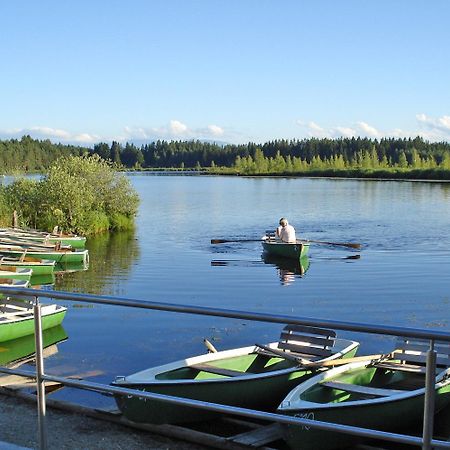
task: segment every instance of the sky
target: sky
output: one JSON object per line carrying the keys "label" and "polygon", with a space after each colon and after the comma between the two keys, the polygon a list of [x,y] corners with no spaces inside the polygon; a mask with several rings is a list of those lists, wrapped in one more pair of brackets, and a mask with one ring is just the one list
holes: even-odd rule
{"label": "sky", "polygon": [[37,139],[91,146],[98,142],[202,139],[230,143],[264,142],[276,139],[332,138],[366,136],[371,138],[420,136],[429,141],[450,141],[450,0],[384,0],[371,1],[353,0],[284,0],[154,0],[38,1],[0,1],[0,139],[19,138],[27,133]]}

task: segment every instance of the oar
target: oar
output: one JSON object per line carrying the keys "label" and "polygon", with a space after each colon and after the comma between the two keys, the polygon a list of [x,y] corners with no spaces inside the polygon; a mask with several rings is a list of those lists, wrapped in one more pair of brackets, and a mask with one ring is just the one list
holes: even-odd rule
{"label": "oar", "polygon": [[314,243],[327,245],[342,246],[359,249],[360,247],[361,249],[361,244],[359,243],[343,243],[331,242],[312,240],[305,240],[305,242],[309,242]]}
{"label": "oar", "polygon": [[233,240],[221,239],[211,239],[211,244],[231,243],[238,242],[260,242],[262,241],[261,237],[260,239],[237,239]]}
{"label": "oar", "polygon": [[315,361],[309,361],[305,359],[283,351],[278,349],[274,349],[264,345],[260,344],[255,344],[255,346],[260,348],[276,356],[286,359],[294,361],[305,367],[317,368],[324,367],[331,367],[355,362],[368,361],[378,360],[385,359],[391,357],[392,353],[386,354],[377,354],[355,357],[334,359],[323,361],[313,362]]}

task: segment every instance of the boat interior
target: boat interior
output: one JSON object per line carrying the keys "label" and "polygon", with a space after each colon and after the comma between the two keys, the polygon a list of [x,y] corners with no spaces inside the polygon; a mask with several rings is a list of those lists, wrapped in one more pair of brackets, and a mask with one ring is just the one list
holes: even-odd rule
{"label": "boat interior", "polygon": [[[403,339],[398,342],[397,348],[385,359],[354,370],[343,372],[330,379],[326,379],[319,384],[313,386],[300,395],[303,400],[319,403],[337,403],[390,396],[425,388],[426,360],[430,342],[424,341]],[[434,347],[437,353],[436,362],[436,374],[450,367],[450,344],[442,342],[437,342]]]}
{"label": "boat interior", "polygon": [[303,362],[312,362],[332,355],[336,334],[333,330],[324,329],[313,327],[294,325],[287,325],[282,331],[276,348],[269,347],[264,345],[256,344],[255,351],[245,354],[193,364],[155,375],[157,380],[204,379],[235,377],[246,375],[269,373],[299,366]]}

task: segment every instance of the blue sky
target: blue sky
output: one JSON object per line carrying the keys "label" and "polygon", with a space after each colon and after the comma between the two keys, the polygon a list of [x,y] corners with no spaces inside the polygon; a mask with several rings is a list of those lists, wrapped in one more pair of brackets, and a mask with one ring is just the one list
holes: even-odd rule
{"label": "blue sky", "polygon": [[421,136],[430,141],[450,140],[450,2],[446,0],[429,2],[412,0],[344,1],[187,0],[143,1],[28,1],[0,3],[0,138],[5,139],[29,134],[35,138],[90,145],[98,142],[164,139],[207,139],[236,143],[287,138],[358,136]]}

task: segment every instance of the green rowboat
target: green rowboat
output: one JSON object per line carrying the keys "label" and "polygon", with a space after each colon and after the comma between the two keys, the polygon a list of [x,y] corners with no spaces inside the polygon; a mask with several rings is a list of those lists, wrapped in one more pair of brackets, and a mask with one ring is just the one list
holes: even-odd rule
{"label": "green rowboat", "polygon": [[277,240],[268,239],[262,241],[262,245],[265,252],[270,255],[280,257],[299,260],[303,257],[307,255],[309,248],[309,244],[303,241],[297,240],[297,243],[287,243]]}
{"label": "green rowboat", "polygon": [[[197,356],[142,371],[126,377],[117,377],[113,385],[139,390],[261,410],[270,410],[275,408],[290,389],[302,381],[312,376],[315,372],[299,365],[300,354],[304,361],[322,361],[354,355],[358,347],[358,342],[336,338],[333,331],[308,327],[288,326],[283,330],[280,341],[262,346],[256,345]],[[209,419],[214,413],[188,407],[174,406],[168,403],[140,399],[136,397],[116,396],[116,402],[126,418],[135,422],[154,423],[178,423]]]}
{"label": "green rowboat", "polygon": [[57,263],[83,263],[87,264],[89,260],[88,250],[48,250],[35,247],[24,247],[13,245],[0,245],[0,254],[9,256],[19,258],[25,254],[30,257],[54,261]]}
{"label": "green rowboat", "polygon": [[[7,341],[28,335],[34,334],[34,319],[33,306],[30,302],[22,300],[14,300],[8,297],[6,300],[2,300],[0,307],[0,342]],[[67,308],[54,304],[49,305],[42,305],[41,311],[42,317],[42,329],[45,330],[60,325],[64,318]]]}
{"label": "green rowboat", "polygon": [[33,276],[40,275],[44,275],[53,274],[55,266],[55,261],[43,260],[44,259],[26,257],[22,259],[23,258],[9,257],[4,256],[0,258],[0,268],[10,270],[16,268],[32,269],[33,273]]}
{"label": "green rowboat", "polygon": [[10,228],[0,229],[0,238],[8,238],[13,240],[15,239],[19,241],[33,241],[37,243],[48,244],[55,244],[59,243],[63,245],[81,249],[85,248],[86,240],[86,236],[70,235],[55,233],[48,233],[35,230],[26,230]]}
{"label": "green rowboat", "polygon": [[[425,382],[425,369],[424,364],[429,346],[429,341],[410,341],[389,359],[350,363],[316,375],[295,388],[286,397],[277,409],[279,413],[320,421],[330,422],[377,430],[399,432],[414,426],[420,426],[423,419]],[[284,425],[285,439],[291,449],[311,450],[316,449],[327,450],[343,448],[356,443],[361,439],[350,434],[334,433],[309,427]],[[450,370],[449,343],[435,344],[438,353],[437,364],[440,368],[435,379],[436,395],[436,412],[450,404]]]}
{"label": "green rowboat", "polygon": [[0,265],[0,279],[14,279],[19,280],[30,281],[30,280],[32,276],[32,269],[24,268],[20,268],[14,267],[6,268]]}

